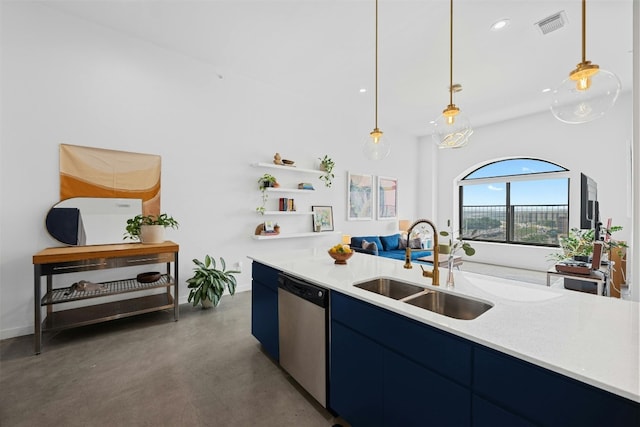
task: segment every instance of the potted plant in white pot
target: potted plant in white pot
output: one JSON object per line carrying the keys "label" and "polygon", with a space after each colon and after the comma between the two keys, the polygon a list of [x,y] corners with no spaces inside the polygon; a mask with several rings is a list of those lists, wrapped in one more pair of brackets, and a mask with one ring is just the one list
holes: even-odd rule
{"label": "potted plant in white pot", "polygon": [[237,282],[234,274],[240,273],[240,271],[232,270],[226,270],[226,263],[222,257],[219,258],[221,269],[217,269],[216,262],[213,257],[205,255],[204,262],[197,259],[192,259],[195,265],[193,276],[187,280],[188,287],[190,291],[188,298],[188,302],[192,302],[194,307],[201,303],[203,309],[217,306],[226,287],[231,295],[235,294]]}
{"label": "potted plant in white pot", "polygon": [[124,239],[138,240],[142,243],[148,244],[164,242],[164,229],[168,227],[178,229],[179,223],[172,217],[164,213],[159,215],[143,215],[141,214],[127,220],[126,231]]}

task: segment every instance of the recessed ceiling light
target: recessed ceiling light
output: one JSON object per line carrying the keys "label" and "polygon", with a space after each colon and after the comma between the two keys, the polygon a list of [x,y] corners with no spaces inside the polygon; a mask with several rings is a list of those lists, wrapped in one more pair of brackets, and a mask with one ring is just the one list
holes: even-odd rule
{"label": "recessed ceiling light", "polygon": [[510,23],[510,19],[506,18],[505,18],[498,21],[491,25],[491,31],[500,31],[506,28]]}
{"label": "recessed ceiling light", "polygon": [[546,93],[551,91],[551,88],[546,88],[542,90],[542,93]]}
{"label": "recessed ceiling light", "polygon": [[363,88],[359,89],[359,92],[362,93],[366,93],[367,91],[367,89]]}

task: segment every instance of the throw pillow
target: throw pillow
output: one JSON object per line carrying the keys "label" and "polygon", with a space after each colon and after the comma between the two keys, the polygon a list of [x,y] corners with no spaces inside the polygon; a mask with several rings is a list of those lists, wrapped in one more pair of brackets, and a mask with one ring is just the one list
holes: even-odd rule
{"label": "throw pillow", "polygon": [[393,234],[395,235],[381,236],[380,237],[380,241],[382,242],[383,248],[386,251],[396,250],[399,249],[400,235],[401,234]]}
{"label": "throw pillow", "polygon": [[[412,249],[422,249],[422,246],[420,238],[414,238],[409,241],[409,247]],[[405,238],[400,238],[399,245],[399,249],[406,249],[407,245],[407,239]]]}
{"label": "throw pillow", "polygon": [[379,254],[378,249],[378,248],[375,242],[369,242],[365,240],[363,240],[362,243],[362,248],[373,253],[373,254],[377,256]]}

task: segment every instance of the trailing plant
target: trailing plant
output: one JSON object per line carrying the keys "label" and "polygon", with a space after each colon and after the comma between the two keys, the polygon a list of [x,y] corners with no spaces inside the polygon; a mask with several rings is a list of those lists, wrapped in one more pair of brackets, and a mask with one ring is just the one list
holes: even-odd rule
{"label": "trailing plant", "polygon": [[126,231],[123,239],[140,240],[141,227],[145,225],[159,225],[164,227],[177,229],[179,225],[178,221],[164,213],[157,215],[143,215],[141,214],[127,220]]}
{"label": "trailing plant", "polygon": [[217,269],[216,261],[213,257],[206,255],[203,262],[197,259],[193,259],[193,263],[195,264],[193,276],[187,280],[189,291],[188,302],[192,302],[193,306],[196,306],[204,301],[211,301],[214,307],[218,305],[226,287],[231,295],[235,295],[237,281],[234,275],[240,273],[240,271],[232,270],[226,270],[226,265],[225,261],[221,256],[219,259],[221,269]]}
{"label": "trailing plant", "polygon": [[256,208],[257,212],[263,215],[265,211],[265,204],[268,199],[268,195],[265,188],[273,187],[277,185],[277,179],[271,174],[266,173],[258,179],[259,187],[261,191],[262,195],[262,205]]}
{"label": "trailing plant", "polygon": [[332,187],[332,180],[334,177],[333,170],[335,166],[335,162],[330,158],[326,155],[322,158],[318,158],[320,161],[320,167],[325,173],[318,178],[324,182],[326,187]]}

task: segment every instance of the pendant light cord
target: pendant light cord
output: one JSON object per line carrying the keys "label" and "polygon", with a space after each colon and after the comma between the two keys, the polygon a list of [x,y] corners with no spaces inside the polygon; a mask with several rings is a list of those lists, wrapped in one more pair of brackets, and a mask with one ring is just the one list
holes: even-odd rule
{"label": "pendant light cord", "polygon": [[582,0],[582,62],[583,64],[586,60],[586,0]]}
{"label": "pendant light cord", "polygon": [[378,129],[378,0],[376,0],[375,5],[375,65],[375,129]]}
{"label": "pendant light cord", "polygon": [[453,0],[450,0],[450,89],[449,87],[450,93],[450,105],[454,104],[453,103]]}

